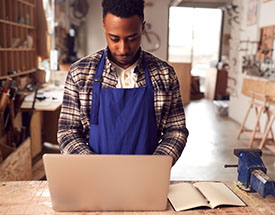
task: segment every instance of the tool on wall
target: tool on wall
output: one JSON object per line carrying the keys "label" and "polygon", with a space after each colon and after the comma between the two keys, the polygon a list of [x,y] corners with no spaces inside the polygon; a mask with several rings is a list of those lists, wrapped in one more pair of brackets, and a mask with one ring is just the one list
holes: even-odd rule
{"label": "tool on wall", "polygon": [[11,84],[11,79],[10,78],[6,79],[6,80],[4,84],[4,88],[3,86],[0,99],[0,136],[4,133],[5,123],[7,115],[5,114],[7,105],[8,105],[9,99],[9,95],[8,91]]}
{"label": "tool on wall", "polygon": [[37,84],[33,86],[34,94],[31,110],[29,111],[28,112],[27,117],[25,119],[25,123],[24,121],[26,128],[26,135],[29,136],[30,136],[30,130],[32,117],[35,111],[35,105],[37,97],[37,94],[39,89],[41,85],[39,84]]}
{"label": "tool on wall", "polygon": [[74,17],[78,19],[82,19],[87,15],[89,8],[89,6],[86,0],[74,0],[74,2],[69,6],[73,7],[73,13]]}
{"label": "tool on wall", "polygon": [[224,168],[231,167],[238,167],[238,181],[245,187],[239,186],[239,188],[248,192],[258,192],[261,196],[265,198],[266,196],[271,195],[275,196],[275,182],[272,178],[267,175],[267,170],[261,158],[263,152],[259,149],[234,149],[234,154],[239,158],[238,165],[225,165]]}
{"label": "tool on wall", "polygon": [[[27,130],[30,126],[30,122],[29,120],[21,122],[21,114],[18,116],[17,114],[21,112],[21,106],[27,93],[19,90],[16,86],[16,81],[11,79],[12,78],[8,78],[2,83],[4,83],[1,88],[0,93],[0,138],[5,137],[5,144],[13,148],[18,147],[25,139],[27,134]],[[39,84],[31,89],[36,91],[35,98],[37,95],[37,91],[39,88]],[[34,110],[35,100],[34,100],[31,112],[29,117],[30,119]],[[24,122],[25,126],[23,124]]]}
{"label": "tool on wall", "polygon": [[223,10],[227,12],[225,13],[227,13],[229,17],[228,22],[229,25],[231,25],[235,23],[238,24],[240,24],[239,17],[239,10],[238,5],[236,5],[232,3],[227,5],[226,5],[220,9],[222,9]]}
{"label": "tool on wall", "polygon": [[146,23],[144,30],[144,32],[141,43],[142,46],[145,50],[153,52],[159,49],[161,44],[159,35],[155,32],[151,31],[152,25],[150,23]]}

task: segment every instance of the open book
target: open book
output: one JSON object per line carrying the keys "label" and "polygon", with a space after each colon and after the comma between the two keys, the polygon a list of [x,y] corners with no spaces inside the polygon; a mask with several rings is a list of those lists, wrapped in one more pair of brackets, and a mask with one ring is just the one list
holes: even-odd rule
{"label": "open book", "polygon": [[175,210],[178,211],[190,209],[198,207],[202,207],[204,206],[212,208],[223,205],[242,206],[246,206],[246,204],[232,191],[223,183],[219,182],[198,182],[193,184],[186,182],[184,183],[179,183],[170,185],[168,197]]}

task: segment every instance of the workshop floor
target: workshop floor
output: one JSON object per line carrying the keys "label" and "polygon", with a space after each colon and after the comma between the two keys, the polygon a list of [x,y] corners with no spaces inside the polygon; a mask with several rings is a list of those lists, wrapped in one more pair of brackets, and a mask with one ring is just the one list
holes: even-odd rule
{"label": "workshop floor", "polygon": [[[234,181],[237,179],[237,168],[224,168],[224,164],[237,164],[238,158],[233,153],[233,149],[238,148],[247,148],[249,140],[249,136],[242,135],[240,140],[236,139],[240,126],[240,124],[228,117],[221,117],[216,113],[215,106],[211,100],[202,99],[201,100],[193,101],[185,107],[187,126],[190,132],[187,144],[179,160],[172,169],[171,176],[171,180],[201,180]],[[275,180],[275,144],[274,146],[274,150],[270,151],[269,149],[263,149],[263,158],[264,163],[267,168],[267,174]]]}

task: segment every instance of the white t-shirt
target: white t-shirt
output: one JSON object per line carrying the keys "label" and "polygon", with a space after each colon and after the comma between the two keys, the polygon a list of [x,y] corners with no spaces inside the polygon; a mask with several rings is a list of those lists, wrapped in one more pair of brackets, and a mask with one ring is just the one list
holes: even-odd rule
{"label": "white t-shirt", "polygon": [[137,65],[138,61],[135,62],[135,63],[126,69],[124,69],[112,62],[113,65],[115,66],[118,78],[118,83],[116,86],[116,88],[136,88],[138,87],[137,82],[137,76],[135,72],[134,74],[134,71]]}

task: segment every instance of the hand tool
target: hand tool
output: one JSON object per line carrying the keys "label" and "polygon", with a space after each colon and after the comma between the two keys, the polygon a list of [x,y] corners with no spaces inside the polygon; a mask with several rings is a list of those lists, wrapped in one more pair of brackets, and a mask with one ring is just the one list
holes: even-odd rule
{"label": "hand tool", "polygon": [[267,170],[261,158],[263,152],[259,149],[234,149],[234,154],[239,158],[238,163],[238,165],[225,165],[225,169],[227,167],[238,167],[238,180],[245,188],[249,188],[245,191],[254,192],[258,192],[261,196],[265,198],[266,196],[271,195],[275,196],[275,181],[270,177],[266,174]]}
{"label": "hand tool", "polygon": [[1,93],[0,102],[0,134],[1,136],[4,132],[4,125],[5,121],[4,117],[4,113],[8,103],[9,99],[8,89],[9,89],[11,82],[11,80],[13,79],[7,78],[5,82],[4,86]]}
{"label": "hand tool", "polygon": [[20,136],[20,131],[16,128],[15,123],[15,98],[17,90],[17,88],[15,87],[11,87],[10,90],[10,122],[10,128],[13,137],[12,140],[16,147],[21,143]]}
{"label": "hand tool", "polygon": [[2,163],[3,159],[2,151],[0,149],[0,165]]}
{"label": "hand tool", "polygon": [[18,91],[15,96],[14,106],[16,107],[14,107],[15,111],[15,118],[17,114],[20,110],[22,105],[22,102],[23,104],[25,98],[27,95],[27,93],[26,92]]}
{"label": "hand tool", "polygon": [[26,135],[29,136],[30,136],[30,132],[31,122],[32,116],[35,111],[35,106],[37,94],[40,87],[40,84],[36,84],[34,87],[34,94],[31,110],[27,113],[29,113],[26,121],[27,121],[26,125],[28,126],[26,129]]}

